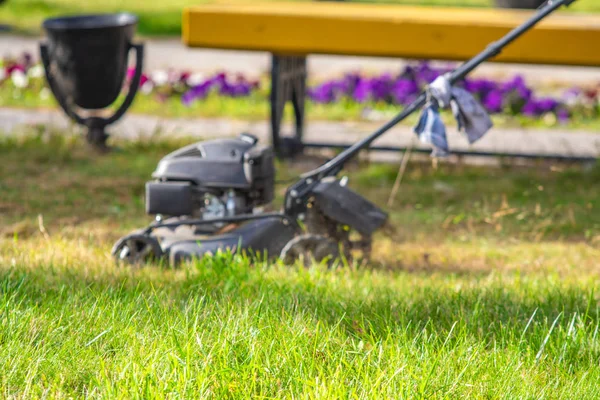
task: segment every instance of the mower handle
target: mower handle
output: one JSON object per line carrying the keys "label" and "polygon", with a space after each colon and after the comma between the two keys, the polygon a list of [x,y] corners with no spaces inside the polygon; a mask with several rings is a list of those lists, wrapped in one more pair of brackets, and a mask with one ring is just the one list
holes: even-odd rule
{"label": "mower handle", "polygon": [[[307,197],[318,182],[326,176],[335,176],[341,170],[348,161],[357,155],[359,151],[367,147],[378,138],[426,104],[428,95],[424,92],[390,121],[367,137],[357,142],[323,165],[302,175],[299,181],[287,190],[285,198],[285,212],[293,215],[298,214],[297,209],[305,203]],[[488,45],[486,49],[450,73],[448,82],[452,85],[464,78],[478,66],[489,59],[500,54],[504,48],[525,33],[550,14],[562,6],[568,6],[577,0],[548,0],[531,18],[511,31],[501,39]]]}
{"label": "mower handle", "polygon": [[[548,2],[532,17],[520,26],[514,29],[501,39],[491,44],[482,52],[463,64],[451,73],[449,79],[450,84],[452,85],[464,78],[478,66],[489,59],[500,54],[504,48],[530,29],[547,16],[564,5],[569,5],[577,0],[548,0]],[[321,178],[329,175],[330,171],[337,169],[337,167],[342,166],[360,151],[369,145],[375,140],[420,108],[426,103],[426,94],[422,93],[418,98],[389,122],[367,137],[353,145],[325,164],[318,168],[303,175],[302,178]]]}

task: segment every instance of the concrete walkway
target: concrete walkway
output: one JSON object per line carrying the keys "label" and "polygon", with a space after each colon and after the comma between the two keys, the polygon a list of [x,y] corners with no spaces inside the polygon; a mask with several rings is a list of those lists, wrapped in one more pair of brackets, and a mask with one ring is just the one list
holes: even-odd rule
{"label": "concrete walkway", "polygon": [[[179,39],[146,39],[146,50],[145,71],[152,71],[173,68],[198,72],[211,72],[222,69],[233,72],[239,72],[252,76],[257,76],[268,71],[270,67],[270,57],[269,53],[198,49],[191,49],[184,46]],[[577,84],[600,83],[600,68],[586,68],[555,66],[538,66],[488,63],[480,67],[473,75],[493,77],[511,76],[515,74],[521,74],[532,84],[564,83]],[[309,75],[315,78],[326,78],[350,71],[381,72],[386,71],[393,72],[398,71],[406,64],[406,60],[385,58],[313,55],[308,58]],[[9,55],[15,56],[24,51],[37,55],[39,38],[23,37],[12,35],[0,34],[0,56]]]}
{"label": "concrete walkway", "polygon": [[[470,148],[462,136],[456,132],[454,127],[449,127],[448,132],[451,149],[465,151],[472,150],[501,153],[529,153],[584,157],[600,157],[600,134],[580,131],[505,129],[495,128],[480,141]],[[172,137],[208,138],[234,136],[244,132],[255,134],[265,143],[270,143],[270,133],[268,121],[249,122],[220,119],[166,119],[150,116],[129,114],[111,128],[111,134],[119,138],[141,138],[159,134],[163,136]],[[0,109],[0,134],[17,135],[23,133],[23,128],[29,126],[43,125],[56,129],[70,129],[71,123],[58,111],[40,111],[20,109]],[[341,144],[350,144],[366,136],[380,125],[372,123],[342,122],[309,122],[304,140],[311,142],[327,142]],[[397,126],[373,144],[384,146],[410,146],[411,142],[419,148],[428,148],[415,141],[411,128],[407,126]],[[396,160],[401,156],[397,153],[379,154],[379,160]],[[284,126],[284,132],[291,132],[291,126]]]}

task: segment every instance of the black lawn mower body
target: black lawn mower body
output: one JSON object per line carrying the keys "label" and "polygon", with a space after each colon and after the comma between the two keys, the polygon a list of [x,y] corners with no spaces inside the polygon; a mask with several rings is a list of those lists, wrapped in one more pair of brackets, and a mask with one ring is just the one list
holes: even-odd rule
{"label": "black lawn mower body", "polygon": [[[154,180],[146,184],[146,213],[157,216],[155,222],[147,227],[122,238],[113,247],[112,253],[117,261],[133,264],[146,262],[151,259],[165,259],[172,265],[224,251],[243,252],[269,258],[279,258],[288,264],[303,259],[305,263],[343,258],[352,259],[358,251],[365,258],[369,257],[373,234],[387,222],[388,215],[377,206],[349,188],[346,179],[336,177],[347,162],[394,126],[424,106],[428,99],[427,93],[422,93],[417,99],[383,127],[353,145],[320,167],[303,175],[286,190],[282,211],[265,211],[275,197],[275,171],[273,149],[259,144],[256,138],[248,134],[241,134],[238,138],[213,140],[189,145],[164,157],[153,174]],[[575,0],[551,0],[526,22],[448,75],[449,84],[457,83],[483,62],[499,54],[504,48],[558,8],[570,4]]]}
{"label": "black lawn mower body", "polygon": [[273,200],[275,188],[275,172],[272,148],[260,146],[256,137],[243,133],[239,138],[201,142],[184,147],[164,157],[153,174],[154,180],[146,183],[146,213],[158,216],[157,221],[145,229],[131,233],[118,241],[113,248],[113,254],[117,259],[134,263],[153,258],[163,258],[174,265],[220,251],[241,251],[258,256],[287,258],[299,252],[298,247],[322,248],[323,257],[336,253],[339,241],[344,241],[350,246],[349,230],[356,230],[359,234],[369,238],[386,220],[388,214],[344,185],[346,181],[333,178],[322,180],[315,188],[311,204],[311,212],[302,215],[312,234],[304,235],[299,223],[283,213],[269,213],[261,210]]}

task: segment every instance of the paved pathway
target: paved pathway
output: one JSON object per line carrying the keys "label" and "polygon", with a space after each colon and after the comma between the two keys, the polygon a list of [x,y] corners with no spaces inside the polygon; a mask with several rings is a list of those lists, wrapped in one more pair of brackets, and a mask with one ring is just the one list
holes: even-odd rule
{"label": "paved pathway", "polygon": [[[146,56],[145,69],[149,71],[172,68],[203,72],[210,72],[221,69],[253,75],[259,75],[269,70],[270,58],[268,53],[257,52],[193,49],[187,48],[177,39],[147,39],[146,44]],[[530,83],[560,82],[579,83],[600,82],[600,68],[586,68],[497,64],[489,63],[480,67],[474,74],[490,76],[504,76],[518,73],[523,74]],[[354,70],[378,72],[385,71],[396,71],[406,64],[406,60],[383,58],[314,55],[309,57],[309,72],[312,77],[326,77]],[[0,34],[0,55],[16,55],[23,51],[38,53],[38,39],[29,37]]]}
{"label": "paved pathway", "polygon": [[[578,131],[515,129],[494,129],[478,143],[471,147],[454,129],[449,128],[449,140],[452,150],[473,150],[512,153],[533,153],[585,157],[600,157],[600,134]],[[164,119],[156,117],[128,114],[110,130],[115,137],[130,138],[147,137],[160,131],[160,135],[205,138],[235,136],[242,132],[256,134],[264,143],[270,143],[268,121],[249,122],[220,119]],[[357,122],[308,122],[305,140],[312,142],[320,142],[324,141],[341,144],[352,143],[372,132],[380,124]],[[68,129],[71,124],[61,113],[54,111],[40,111],[20,109],[0,109],[0,133],[11,135],[23,133],[23,127],[41,124],[59,129]],[[398,125],[373,144],[385,146],[409,146],[414,137],[410,127]],[[399,155],[395,153],[378,155],[380,160],[397,160]],[[291,126],[284,126],[284,132],[291,132]],[[425,147],[415,142],[420,147]]]}

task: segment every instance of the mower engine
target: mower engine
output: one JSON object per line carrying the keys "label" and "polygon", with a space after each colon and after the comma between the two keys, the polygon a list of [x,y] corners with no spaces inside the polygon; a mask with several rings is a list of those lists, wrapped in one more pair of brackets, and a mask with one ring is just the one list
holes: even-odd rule
{"label": "mower engine", "polygon": [[189,217],[209,220],[253,213],[257,208],[269,204],[274,197],[274,180],[275,174],[272,148],[257,145],[258,139],[248,134],[242,134],[239,138],[214,140],[193,144],[182,148],[164,157],[153,174],[154,181],[146,183],[146,212],[156,216],[160,220],[165,217]]}
{"label": "mower engine", "polygon": [[255,249],[277,255],[294,236],[297,231],[281,213],[271,217],[261,209],[273,200],[275,179],[274,158],[272,148],[258,145],[258,138],[248,134],[242,134],[238,138],[207,141],[186,146],[164,157],[152,175],[154,179],[146,184],[146,213],[156,216],[156,221],[147,228],[135,231],[117,241],[112,252],[117,260],[130,264],[143,263],[149,259],[166,258],[171,265],[226,249]]}

